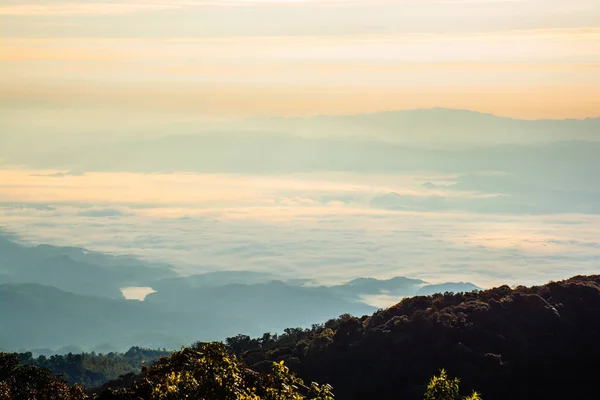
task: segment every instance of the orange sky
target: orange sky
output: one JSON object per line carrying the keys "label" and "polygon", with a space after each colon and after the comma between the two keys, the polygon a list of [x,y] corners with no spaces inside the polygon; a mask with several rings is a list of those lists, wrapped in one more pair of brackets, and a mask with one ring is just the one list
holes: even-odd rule
{"label": "orange sky", "polygon": [[[472,0],[465,2],[434,0],[322,1],[259,1],[195,0],[166,2],[157,0],[93,1],[82,4],[74,2],[25,0],[17,5],[0,2],[3,35],[0,44],[0,106],[8,110],[31,110],[31,116],[54,110],[75,109],[90,112],[137,113],[172,121],[196,115],[223,117],[262,115],[285,115],[346,114],[387,110],[438,107],[461,108],[526,119],[549,118],[580,118],[600,116],[600,0],[579,0],[576,7],[558,0]],[[19,121],[5,118],[6,128],[18,127]]]}

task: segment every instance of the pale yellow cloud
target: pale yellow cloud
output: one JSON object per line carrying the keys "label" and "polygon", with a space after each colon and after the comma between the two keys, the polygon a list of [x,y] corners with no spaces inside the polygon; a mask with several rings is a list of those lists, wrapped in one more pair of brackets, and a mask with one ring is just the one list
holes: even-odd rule
{"label": "pale yellow cloud", "polygon": [[367,35],[318,37],[270,37],[130,39],[45,39],[5,38],[0,41],[2,100],[7,103],[68,105],[101,109],[116,107],[123,110],[158,111],[183,115],[201,110],[203,114],[218,116],[339,114],[437,106],[464,108],[523,118],[552,118],[597,116],[599,112],[600,87],[600,27],[573,29],[540,29],[481,33],[468,35],[446,34]]}
{"label": "pale yellow cloud", "polygon": [[[253,176],[207,174],[188,174],[184,173],[170,174],[100,173],[91,173],[79,176],[75,175],[54,176],[58,171],[33,171],[14,169],[0,170],[0,201],[11,202],[76,202],[119,203],[130,204],[135,203],[186,204],[221,204],[234,203],[243,204],[262,203],[265,198],[274,198],[286,191],[341,191],[374,190],[370,186],[363,184],[351,184],[333,181],[324,181],[312,179],[297,179],[292,177],[274,178]],[[299,197],[290,197],[283,195],[280,202],[284,205],[315,205],[311,199]]]}
{"label": "pale yellow cloud", "polygon": [[[139,59],[156,61],[165,56],[185,57],[189,60],[197,60],[202,57],[230,57],[240,61],[250,58],[255,58],[293,56],[293,60],[344,59],[359,60],[367,55],[369,61],[396,59],[404,60],[411,59],[450,61],[449,56],[458,52],[482,59],[497,58],[510,63],[510,58],[527,52],[529,59],[554,54],[556,59],[565,56],[564,52],[577,45],[577,50],[585,50],[587,54],[596,55],[600,53],[597,45],[600,40],[600,27],[581,27],[575,28],[537,29],[458,33],[412,33],[391,35],[373,34],[317,36],[306,35],[296,36],[246,36],[219,38],[192,38],[188,37],[146,38],[1,38],[2,53],[7,55],[11,50],[28,53],[46,50],[67,50],[83,54],[95,51],[114,52],[121,54],[124,50]],[[376,53],[381,50],[403,50],[404,54]],[[437,54],[424,54],[429,50],[438,50]],[[460,62],[470,61],[463,59],[454,60]]]}
{"label": "pale yellow cloud", "polygon": [[157,12],[168,10],[182,10],[206,7],[278,7],[287,6],[296,7],[306,5],[321,7],[336,7],[364,5],[366,4],[376,6],[400,4],[417,4],[421,3],[436,4],[458,4],[513,3],[527,2],[527,0],[396,0],[266,0],[131,0],[124,1],[104,1],[76,2],[39,3],[4,5],[0,5],[0,15],[13,16],[66,16],[89,15],[114,15],[134,13]]}
{"label": "pale yellow cloud", "polygon": [[229,182],[217,176],[209,175],[200,176],[181,174],[152,174],[148,175],[125,173],[115,174],[95,173],[78,176],[66,176],[58,178],[46,176],[57,172],[51,171],[1,170],[0,175],[0,196],[4,202],[90,202],[101,203],[122,202],[126,204],[137,203],[198,203],[256,201],[260,199],[260,192],[248,185],[233,186],[231,182],[243,182],[242,178],[230,178]]}
{"label": "pale yellow cloud", "polygon": [[45,4],[21,4],[4,6],[0,6],[0,15],[9,16],[66,16],[89,15],[115,15],[127,13],[134,13],[167,10],[179,7],[175,5],[169,5],[168,3],[154,2],[145,3],[131,2],[116,3],[110,2],[91,2],[87,3],[79,2],[71,3]]}
{"label": "pale yellow cloud", "polygon": [[[594,70],[600,63],[600,29],[538,30],[461,36],[435,35],[361,36],[345,37],[243,37],[223,39],[59,39],[0,39],[0,59],[7,62],[1,68],[4,81],[42,79],[47,82],[77,80],[96,81],[150,81],[158,83],[174,81],[219,83],[224,82],[253,82],[278,79],[285,85],[309,85],[322,80],[331,81],[331,72],[348,84],[358,81],[365,84],[389,86],[402,77],[395,72],[438,69],[453,72],[459,70],[521,71],[562,69],[569,70]],[[419,81],[414,74],[408,79],[411,83]],[[419,80],[428,83],[432,78],[428,75]],[[549,83],[559,83],[551,76]],[[388,71],[385,75],[372,73]],[[52,60],[53,64],[39,63]],[[520,74],[512,74],[518,80]],[[493,81],[498,84],[498,76]]]}
{"label": "pale yellow cloud", "polygon": [[223,207],[231,204],[240,207],[279,206],[337,208],[343,207],[346,203],[336,202],[330,204],[318,202],[314,197],[325,194],[372,196],[393,192],[407,196],[422,196],[441,195],[451,198],[467,197],[471,198],[487,196],[455,191],[425,190],[414,176],[406,177],[370,175],[368,179],[354,174],[322,174],[318,177],[310,174],[297,174],[271,177],[251,175],[176,173],[171,174],[103,173],[71,174],[66,171],[35,171],[12,168],[0,170],[0,202],[22,203],[35,202],[87,202],[111,204],[159,204],[177,209],[178,205],[194,205],[200,208]]}

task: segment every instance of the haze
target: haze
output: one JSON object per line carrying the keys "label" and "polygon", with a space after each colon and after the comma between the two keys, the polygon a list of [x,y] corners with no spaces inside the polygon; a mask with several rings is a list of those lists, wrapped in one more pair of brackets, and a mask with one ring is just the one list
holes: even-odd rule
{"label": "haze", "polygon": [[0,226],[19,242],[73,246],[171,264],[181,275],[228,270],[268,273],[278,277],[331,285],[362,277],[390,278],[402,275],[434,283],[467,281],[483,287],[506,283],[527,284],[597,272],[600,255],[600,68],[600,0],[519,0],[243,1],[161,0],[85,1],[53,0],[0,0]]}

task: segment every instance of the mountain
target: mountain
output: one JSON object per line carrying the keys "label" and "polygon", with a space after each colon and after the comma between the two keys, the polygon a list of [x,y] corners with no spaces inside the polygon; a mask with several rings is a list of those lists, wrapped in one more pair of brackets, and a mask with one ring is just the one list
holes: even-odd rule
{"label": "mountain", "polygon": [[521,120],[466,110],[441,108],[390,111],[367,114],[343,115],[327,115],[299,118],[267,118],[261,117],[244,120],[232,125],[236,128],[244,128],[259,131],[278,132],[310,137],[323,136],[369,136],[388,141],[403,143],[460,143],[483,144],[544,142],[560,140],[598,140],[597,132],[600,131],[600,118],[553,120]]}
{"label": "mountain", "polygon": [[[167,278],[157,281],[153,287],[156,292],[147,296],[147,301],[176,309],[191,301],[198,303],[206,302],[208,297],[213,296],[219,298],[226,296],[232,297],[231,301],[236,303],[238,297],[247,292],[247,296],[265,295],[263,293],[277,293],[282,289],[282,296],[286,297],[285,291],[289,290],[288,295],[308,296],[309,302],[315,296],[332,299],[336,299],[345,303],[346,311],[342,310],[339,314],[346,312],[357,315],[364,312],[364,296],[375,295],[386,295],[400,298],[422,294],[430,294],[447,291],[461,292],[481,289],[472,283],[448,283],[430,284],[423,280],[404,277],[396,277],[388,279],[358,278],[338,285],[326,286],[317,285],[313,282],[299,279],[289,281],[283,280],[272,274],[250,271],[217,271],[203,274]],[[253,300],[249,298],[243,306],[250,306]]]}
{"label": "mountain", "polygon": [[402,297],[406,297],[415,295],[421,286],[428,283],[419,279],[414,279],[403,277],[395,277],[387,280],[381,280],[373,278],[358,278],[344,284],[327,287],[321,287],[321,290],[333,293],[347,300],[355,302],[365,302],[371,296],[385,295],[398,299]]}
{"label": "mountain", "polygon": [[281,282],[274,281],[269,283],[252,285],[234,284],[216,287],[164,290],[148,295],[144,302],[71,293],[53,287],[34,284],[0,284],[0,326],[11,326],[0,333],[0,347],[7,349],[56,349],[74,344],[83,349],[91,350],[108,343],[114,349],[125,349],[134,344],[147,347],[174,349],[193,340],[218,340],[240,332],[256,335],[266,331],[280,331],[289,326],[309,326],[313,323],[326,320],[348,312],[361,315],[373,312],[374,308],[362,303],[347,301],[333,293],[313,288],[291,286]]}
{"label": "mountain", "polygon": [[450,282],[446,283],[425,285],[418,290],[416,294],[420,296],[435,295],[433,294],[450,292],[455,293],[466,293],[478,290],[481,290],[481,288],[471,283],[465,282]]}
{"label": "mountain", "polygon": [[92,349],[104,343],[109,343],[117,349],[127,349],[132,342],[147,347],[160,348],[164,347],[173,349],[198,337],[215,340],[229,334],[234,334],[246,321],[212,313],[208,315],[190,310],[164,312],[139,301],[119,300],[71,293],[52,287],[35,284],[0,284],[0,325],[11,329],[0,329],[0,343],[3,348],[15,350],[25,348],[42,348],[57,349],[64,346],[75,344],[82,348]]}
{"label": "mountain", "polygon": [[230,346],[252,368],[263,371],[273,362],[283,361],[304,380],[328,382],[334,387],[336,398],[346,400],[379,399],[422,399],[428,377],[445,367],[450,376],[458,376],[468,393],[474,388],[487,400],[521,399],[526,400],[537,399],[596,398],[600,351],[600,275],[575,277],[561,282],[552,282],[542,286],[512,288],[503,286],[488,290],[458,294],[448,293],[408,298],[389,308],[361,318],[345,315],[309,330],[289,330],[277,337],[264,336],[256,339],[237,337],[227,339]]}
{"label": "mountain", "polygon": [[175,275],[173,268],[167,265],[144,262],[129,256],[112,256],[79,248],[44,245],[31,246],[23,245],[11,240],[0,231],[0,283],[35,283],[54,287],[74,293],[86,295],[93,295],[118,299],[122,297],[121,288],[129,286],[151,286],[154,281],[166,277]]}
{"label": "mountain", "polygon": [[[267,332],[280,332],[289,327],[307,327],[344,314],[363,315],[372,313],[376,308],[363,303],[362,295],[386,293],[399,298],[414,295],[425,282],[407,278],[394,278],[389,280],[359,279],[346,284],[334,286],[300,286],[279,281],[255,284],[226,284],[222,286],[204,286],[196,287],[184,285],[166,286],[157,292],[149,294],[144,302],[71,293],[53,287],[34,284],[0,284],[0,302],[2,309],[0,325],[13,327],[0,333],[0,347],[7,349],[45,349],[46,354],[65,346],[75,345],[88,351],[105,347],[115,350],[128,348],[132,345],[172,349],[194,340],[217,340],[242,332],[251,336]],[[474,285],[466,284],[453,289],[472,289]],[[449,285],[440,285],[440,290],[449,290]]]}
{"label": "mountain", "polygon": [[6,284],[0,286],[0,303],[2,307],[0,318],[2,326],[11,326],[11,330],[3,329],[0,333],[0,342],[6,348],[43,347],[52,347],[56,348],[79,342],[83,346],[95,341],[112,341],[124,331],[134,332],[139,330],[138,325],[145,320],[152,320],[151,316],[143,310],[138,302],[128,302],[98,297],[80,295],[66,292],[56,288],[34,284]]}
{"label": "mountain", "polygon": [[292,286],[280,281],[273,281],[268,283],[250,285],[236,284],[214,287],[166,290],[162,290],[148,295],[144,301],[146,305],[170,312],[180,310],[184,307],[192,305],[195,313],[211,315],[224,315],[241,320],[247,320],[246,324],[240,325],[238,329],[245,333],[271,331],[278,332],[289,326],[308,326],[316,321],[323,321],[347,312],[356,315],[364,315],[372,312],[374,308],[362,303],[348,301],[327,290],[321,290],[317,288]]}
{"label": "mountain", "polygon": [[175,290],[208,287],[216,287],[234,284],[256,284],[269,282],[278,278],[272,274],[252,271],[215,271],[206,273],[187,276],[180,276],[161,279],[153,284],[153,288],[157,291],[174,289]]}
{"label": "mountain", "polygon": [[516,161],[518,170],[552,167],[558,153],[561,166],[578,166],[582,157],[594,166],[599,145],[600,117],[581,120],[518,120],[464,110],[424,109],[367,114],[297,118],[253,118],[228,123],[193,126],[187,129],[164,128],[160,135],[149,135],[146,139],[130,138],[119,141],[87,145],[70,143],[71,135],[62,144],[56,140],[43,147],[44,151],[9,149],[0,155],[7,163],[38,169],[59,169],[79,174],[89,171],[129,171],[140,172],[189,171],[211,173],[279,173],[321,171],[427,171],[433,169],[453,173],[465,173],[475,171],[503,171],[512,165],[507,160]]}
{"label": "mountain", "polygon": [[413,290],[415,286],[421,285],[426,283],[425,281],[418,279],[414,279],[403,277],[396,277],[386,280],[380,280],[372,278],[358,278],[340,286],[335,286],[338,288],[351,291],[358,294],[378,294],[384,291],[393,294],[405,295],[409,292]]}
{"label": "mountain", "polygon": [[[194,339],[215,340],[241,332],[252,335],[268,332],[279,332],[288,327],[306,327],[344,314],[363,315],[372,313],[376,308],[367,304],[364,296],[383,295],[399,298],[414,295],[428,287],[426,281],[401,277],[384,280],[361,278],[333,286],[320,286],[297,279],[287,282],[271,274],[251,271],[218,271],[185,277],[176,275],[172,267],[144,262],[131,257],[113,256],[78,248],[43,245],[27,246],[14,241],[0,234],[0,325],[13,327],[0,333],[0,347],[14,350],[23,348],[38,349],[46,353],[70,345],[89,350],[101,348],[124,349],[134,345],[175,348]],[[150,286],[156,291],[146,296],[143,302],[125,300],[120,288],[132,285]],[[429,290],[471,290],[477,287],[471,284],[443,284],[429,286]],[[72,326],[80,324],[75,331]]]}

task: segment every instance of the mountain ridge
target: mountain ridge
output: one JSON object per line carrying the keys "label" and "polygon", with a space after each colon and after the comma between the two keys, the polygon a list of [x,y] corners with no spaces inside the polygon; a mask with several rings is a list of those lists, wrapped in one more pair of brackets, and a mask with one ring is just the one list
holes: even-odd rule
{"label": "mountain ridge", "polygon": [[[172,268],[155,267],[135,258],[107,255],[81,248],[43,245],[29,246],[13,241],[11,237],[0,233],[0,302],[3,311],[0,315],[0,325],[14,327],[0,333],[0,347],[9,349],[32,348],[57,348],[73,345],[93,350],[107,341],[123,350],[134,343],[148,347],[176,348],[192,339],[215,340],[243,331],[255,335],[267,331],[280,331],[289,326],[305,326],[346,313],[360,315],[371,314],[376,308],[365,296],[389,295],[393,300],[414,295],[429,283],[419,279],[396,277],[388,279],[358,278],[337,285],[325,286],[292,278],[289,282],[276,275],[250,271],[216,271],[187,277],[175,275]],[[149,285],[155,292],[147,295],[144,301],[126,300],[122,293],[123,285],[137,282]],[[68,327],[85,320],[84,326],[78,334]],[[468,291],[477,286],[465,286]],[[43,332],[55,332],[49,336]],[[173,338],[172,331],[178,332]]]}
{"label": "mountain ridge", "polygon": [[596,116],[591,116],[580,118],[522,118],[482,111],[461,108],[441,107],[426,107],[424,108],[394,109],[370,112],[364,112],[341,114],[317,114],[305,116],[292,116],[288,117],[284,116],[266,116],[242,118],[240,121],[245,121],[258,118],[269,119],[309,119],[316,118],[364,116],[373,116],[406,113],[448,112],[449,113],[461,113],[465,115],[478,115],[488,117],[492,117],[516,121],[577,121],[600,120],[600,115]]}
{"label": "mountain ridge", "polygon": [[444,367],[451,376],[459,376],[467,389],[479,391],[486,400],[593,398],[597,395],[596,378],[599,371],[596,361],[600,355],[600,275],[574,277],[533,287],[518,286],[512,288],[506,285],[482,291],[465,293],[448,293],[407,298],[393,306],[360,318],[345,315],[309,330],[289,330],[286,335],[274,339],[267,337],[253,339],[237,336],[227,342],[250,367],[261,371],[272,362],[284,362],[303,379],[325,381],[333,385],[337,397],[344,400],[383,399],[421,399],[424,388],[423,381]]}

